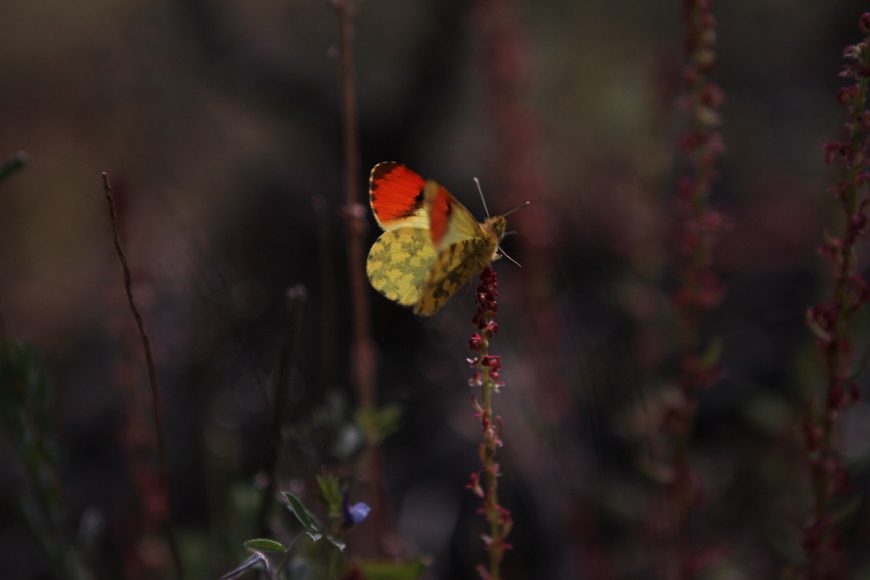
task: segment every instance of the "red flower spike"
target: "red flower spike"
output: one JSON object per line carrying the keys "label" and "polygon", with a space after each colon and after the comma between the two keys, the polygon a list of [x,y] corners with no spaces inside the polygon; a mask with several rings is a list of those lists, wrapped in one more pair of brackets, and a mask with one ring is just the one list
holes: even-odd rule
{"label": "red flower spike", "polygon": [[853,85],[848,87],[844,87],[840,89],[837,94],[837,98],[840,103],[844,105],[849,105],[853,103],[858,96],[858,87]]}
{"label": "red flower spike", "polygon": [[[491,576],[483,564],[479,564],[476,568],[476,570],[482,580],[491,580]],[[488,536],[481,536],[484,542],[484,544],[488,549],[489,545],[487,540]]]}
{"label": "red flower spike", "polygon": [[484,494],[483,489],[480,484],[480,472],[475,472],[471,474],[469,482],[467,483],[465,487],[470,490],[479,497],[483,498]]}
{"label": "red flower spike", "polygon": [[[866,110],[866,79],[870,73],[870,51],[867,38],[845,48],[843,58],[849,61],[839,75],[852,83],[838,91],[837,98],[846,111],[845,138],[825,144],[825,161],[839,166],[841,180],[828,189],[840,204],[845,225],[837,235],[826,235],[818,253],[831,261],[833,268],[833,291],[828,300],[807,310],[807,325],[816,336],[827,379],[825,395],[812,401],[810,407],[812,419],[803,427],[808,469],[813,493],[812,510],[803,531],[803,546],[808,563],[800,576],[812,579],[841,577],[836,565],[840,558],[842,534],[834,517],[837,497],[851,493],[848,474],[834,446],[841,411],[856,401],[860,395],[856,381],[847,378],[854,368],[853,320],[860,307],[870,300],[870,287],[856,271],[858,242],[867,231],[867,201],[863,194],[869,171],[866,152],[870,141],[870,111]],[[866,12],[858,19],[858,29],[865,35],[870,35],[870,12]]]}
{"label": "red flower spike", "polygon": [[[726,219],[710,205],[711,192],[718,173],[719,160],[725,149],[721,134],[717,129],[721,122],[720,109],[724,101],[724,92],[708,78],[716,59],[716,22],[709,0],[683,0],[683,11],[685,26],[686,95],[682,98],[692,130],[681,138],[680,145],[690,169],[679,180],[674,202],[677,219],[676,243],[673,252],[675,269],[678,284],[672,295],[681,335],[687,339],[682,344],[704,344],[709,342],[705,325],[706,316],[721,303],[726,291],[713,266],[716,242],[727,227]],[[720,366],[708,360],[709,356],[704,350],[687,348],[679,353],[678,377],[679,397],[667,404],[660,417],[662,429],[668,433],[674,448],[691,449],[690,436],[696,413],[698,393],[716,382],[724,374]],[[676,570],[698,569],[694,552],[681,544],[690,531],[684,528],[701,501],[700,484],[692,470],[690,453],[675,454],[669,463],[662,466],[672,505],[673,520],[665,524],[674,536],[666,540],[676,548],[671,553],[676,561],[667,563]]]}
{"label": "red flower spike", "polygon": [[851,60],[858,60],[861,55],[861,48],[857,45],[848,45],[844,50],[842,55],[844,59]]}
{"label": "red flower spike", "polygon": [[[510,524],[501,513],[508,513],[495,501],[500,466],[495,460],[496,450],[503,445],[500,435],[503,426],[501,416],[494,416],[491,406],[493,394],[505,385],[501,380],[501,356],[489,353],[491,337],[500,330],[495,318],[498,311],[498,283],[496,273],[490,266],[481,272],[479,285],[475,294],[478,309],[471,320],[476,329],[469,338],[469,348],[476,353],[469,361],[475,372],[468,384],[483,391],[484,406],[474,400],[475,416],[479,419],[482,440],[479,446],[479,453],[482,469],[472,475],[466,487],[484,500],[480,512],[489,524],[489,534],[482,536],[485,546],[496,562],[500,563],[506,545],[504,541],[510,531]],[[482,578],[491,578],[491,573],[481,565],[478,570]]]}
{"label": "red flower spike", "polygon": [[832,141],[834,142],[829,142],[824,145],[826,163],[829,164],[837,157],[845,158],[849,157],[851,148],[849,143]]}

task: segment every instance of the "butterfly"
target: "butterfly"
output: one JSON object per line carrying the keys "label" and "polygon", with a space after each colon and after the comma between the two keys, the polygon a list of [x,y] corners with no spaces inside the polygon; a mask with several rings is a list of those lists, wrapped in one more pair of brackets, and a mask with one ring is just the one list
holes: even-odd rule
{"label": "butterfly", "polygon": [[371,170],[369,194],[371,208],[378,224],[384,231],[371,247],[367,259],[366,270],[371,285],[385,297],[401,305],[412,307],[415,315],[432,316],[467,282],[500,256],[499,243],[505,232],[506,220],[504,216],[489,217],[480,224],[469,210],[441,185],[433,180],[425,180],[415,172],[396,162],[381,162]]}

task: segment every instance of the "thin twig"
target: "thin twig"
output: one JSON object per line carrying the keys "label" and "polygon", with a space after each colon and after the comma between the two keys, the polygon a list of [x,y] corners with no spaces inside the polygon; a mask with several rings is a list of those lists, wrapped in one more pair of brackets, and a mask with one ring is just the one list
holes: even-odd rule
{"label": "thin twig", "polygon": [[368,295],[363,267],[364,262],[365,208],[361,203],[358,184],[360,165],[357,101],[353,59],[353,21],[355,9],[355,0],[335,0],[333,4],[339,14],[340,24],[340,41],[343,123],[343,138],[345,170],[345,211],[354,326],[353,333],[353,381],[361,408],[371,408],[375,407],[374,380],[375,372]]}
{"label": "thin twig", "polygon": [[716,62],[715,21],[710,4],[703,0],[683,0],[683,17],[686,28],[684,77],[688,93],[685,100],[691,123],[682,143],[689,168],[680,183],[676,206],[680,229],[674,265],[678,279],[678,286],[673,297],[681,334],[680,359],[677,381],[680,389],[680,400],[667,410],[669,415],[665,422],[672,434],[673,452],[669,490],[675,519],[672,541],[672,577],[684,580],[695,580],[700,572],[693,522],[698,514],[702,495],[698,474],[694,467],[693,437],[701,392],[718,381],[722,373],[716,342],[705,344],[706,318],[721,302],[724,288],[713,268],[713,252],[724,223],[721,214],[711,208],[710,198],[723,148],[719,127],[721,123],[719,111],[723,98],[723,92],[709,79]]}
{"label": "thin twig", "polygon": [[282,442],[281,431],[285,418],[286,397],[290,390],[291,382],[291,370],[295,357],[300,326],[307,295],[305,287],[300,284],[289,289],[286,294],[285,307],[285,321],[283,343],[278,359],[278,367],[274,381],[273,418],[270,450],[266,465],[267,483],[262,499],[259,516],[258,527],[264,534],[268,534],[268,516],[274,503],[277,480],[277,467]]}
{"label": "thin twig", "polygon": [[[358,184],[360,164],[357,100],[354,70],[353,37],[353,21],[356,4],[355,0],[331,0],[339,16],[340,24],[340,50],[343,112],[343,133],[345,172],[345,210],[349,273],[351,285],[353,316],[352,379],[360,408],[367,411],[376,407],[375,387],[376,364],[372,339],[368,292],[363,268],[365,257],[363,246],[366,231],[365,208],[361,203]],[[370,443],[363,461],[363,469],[371,489],[372,519],[373,534],[369,537],[375,550],[379,552],[379,541],[387,532],[386,502],[384,498],[380,452],[376,444]]]}
{"label": "thin twig", "polygon": [[[102,176],[103,187],[108,206],[109,216],[113,231],[113,239],[117,255],[122,266],[124,286],[130,309],[139,331],[145,356],[152,399],[152,404],[158,450],[160,481],[169,502],[169,471],[165,448],[163,412],[157,381],[157,377],[149,340],[145,330],[143,321],[135,302],[133,293],[131,276],[127,258],[122,246],[119,229],[118,219],[107,173],[103,171]],[[177,578],[183,578],[183,568],[181,558],[172,523],[170,518],[166,523],[166,534],[170,549]]]}

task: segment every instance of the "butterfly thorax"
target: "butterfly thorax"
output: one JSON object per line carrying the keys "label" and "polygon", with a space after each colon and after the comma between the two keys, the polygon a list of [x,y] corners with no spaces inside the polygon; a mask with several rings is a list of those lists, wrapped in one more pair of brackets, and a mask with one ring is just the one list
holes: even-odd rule
{"label": "butterfly thorax", "polygon": [[501,256],[497,253],[499,243],[504,236],[506,228],[506,218],[503,216],[494,216],[488,218],[480,225],[485,238],[489,241],[492,246],[493,254],[491,260]]}

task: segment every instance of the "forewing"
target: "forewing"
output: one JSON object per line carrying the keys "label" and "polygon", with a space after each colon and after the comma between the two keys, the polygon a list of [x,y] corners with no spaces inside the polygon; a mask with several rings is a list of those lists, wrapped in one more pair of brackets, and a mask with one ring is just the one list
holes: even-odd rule
{"label": "forewing", "polygon": [[433,181],[428,181],[425,186],[425,196],[429,217],[429,226],[434,246],[439,249],[456,243],[465,240],[478,238],[482,236],[480,225],[468,209],[441,185]]}
{"label": "forewing", "polygon": [[425,180],[419,175],[398,162],[383,162],[374,166],[370,175],[369,187],[370,203],[375,219],[383,230],[409,227],[425,229],[429,227],[429,219],[425,199]]}
{"label": "forewing", "polygon": [[496,247],[491,239],[479,237],[463,240],[445,247],[439,252],[424,283],[418,300],[414,306],[414,313],[423,316],[430,316],[439,310],[449,298],[455,294],[460,288],[483,269],[492,259]]}
{"label": "forewing", "polygon": [[405,306],[411,306],[417,302],[430,271],[436,259],[436,253],[427,230],[418,228],[400,228],[385,231],[371,247],[367,260],[366,269],[371,285],[379,292],[389,299]]}

